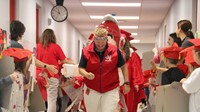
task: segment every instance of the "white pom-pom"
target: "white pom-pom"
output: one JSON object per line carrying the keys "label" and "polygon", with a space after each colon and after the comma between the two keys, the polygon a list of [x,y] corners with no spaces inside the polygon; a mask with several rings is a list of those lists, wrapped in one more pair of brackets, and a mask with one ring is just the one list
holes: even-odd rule
{"label": "white pom-pom", "polygon": [[104,22],[105,21],[109,20],[114,22],[114,23],[118,24],[117,18],[116,20],[111,14],[106,14],[103,18]]}

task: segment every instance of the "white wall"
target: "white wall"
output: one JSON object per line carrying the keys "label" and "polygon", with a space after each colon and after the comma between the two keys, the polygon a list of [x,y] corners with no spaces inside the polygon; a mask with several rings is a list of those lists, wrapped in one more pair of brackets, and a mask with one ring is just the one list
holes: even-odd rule
{"label": "white wall", "polygon": [[7,31],[8,34],[9,32],[9,28],[10,16],[9,12],[10,12],[9,4],[10,4],[9,0],[0,0],[0,12],[1,16],[0,19],[1,17],[0,22],[0,28]]}
{"label": "white wall", "polygon": [[[186,19],[191,21],[193,25],[193,26],[192,30],[194,34],[196,31],[196,3],[195,1],[197,0],[175,0],[171,7],[171,8],[168,13],[168,14],[160,27],[156,35],[156,46],[158,46],[158,48],[161,48],[167,45],[166,43],[168,35],[171,33],[176,31],[176,24],[179,20]],[[164,35],[164,27],[166,24],[166,35]]]}
{"label": "white wall", "polygon": [[152,51],[153,47],[154,49],[154,44],[131,44],[136,48],[138,49],[136,51],[140,57],[141,58],[142,58],[142,54],[145,52],[150,51]]}
{"label": "white wall", "polygon": [[[50,13],[51,9],[53,6],[49,1],[45,0],[36,0],[41,2],[43,3],[36,3],[39,5],[41,14],[40,15],[40,23],[41,31],[40,33],[41,35],[43,30],[44,32],[44,29],[49,28],[54,29],[57,40],[57,43],[60,45],[64,52],[66,56],[71,58],[77,62],[79,62],[78,61],[80,57],[78,57],[78,49],[83,49],[81,48],[82,47],[78,48],[78,40],[82,41],[81,42],[81,44],[86,42],[85,38],[81,35],[73,25],[68,21],[63,22],[59,23],[60,22],[55,22],[51,17]],[[48,21],[51,21],[50,24],[48,24]],[[80,52],[82,51],[80,50],[79,50]]]}
{"label": "white wall", "polygon": [[[39,34],[41,35],[44,29],[48,28],[52,28],[55,32],[55,34],[57,38],[57,43],[60,45],[64,52],[67,57],[71,58],[77,62],[79,62],[78,61],[80,57],[78,57],[78,49],[81,53],[82,45],[82,44],[86,42],[86,40],[74,27],[71,23],[67,21],[60,23],[56,22],[51,19],[50,11],[53,6],[48,0],[16,0],[16,19],[19,20],[25,24],[26,30],[23,37],[22,43],[25,48],[28,49],[32,50],[36,45],[36,6],[38,6],[40,11],[39,18],[40,19],[39,26]],[[9,0],[0,0],[0,11],[1,17],[0,24],[0,28],[2,28],[8,32],[9,32],[10,17],[9,4]],[[78,48],[78,41],[79,39],[80,41],[80,48]],[[48,20],[50,20],[52,24],[48,24]]]}
{"label": "white wall", "polygon": [[32,50],[36,45],[36,16],[36,4],[35,0],[16,0],[16,19],[20,21],[25,24],[26,30],[23,37],[22,43],[25,49],[26,48]]}
{"label": "white wall", "polygon": [[159,48],[159,49],[164,47],[167,46],[167,39],[169,34],[176,31],[176,24],[179,20],[183,19],[187,19],[191,21],[193,25],[193,26],[192,30],[194,34],[196,31],[196,8],[195,1],[197,0],[174,0],[174,1],[165,19],[161,25],[158,31],[155,36],[155,42],[154,46],[153,44],[148,47],[148,45],[142,44],[135,44],[134,46],[139,49],[137,51],[140,56],[141,57],[142,57],[142,53],[148,51],[152,50],[155,47]]}
{"label": "white wall", "polygon": [[200,32],[200,0],[197,0],[197,19],[198,17],[197,22],[197,31]]}
{"label": "white wall", "polygon": [[[61,23],[58,23],[52,20],[50,14],[51,8],[54,6],[47,0],[16,0],[16,19],[18,19],[24,23],[26,27],[26,31],[23,37],[24,38],[23,43],[24,47],[32,50],[33,49],[31,48],[35,46],[36,28],[35,24],[36,20],[35,18],[36,12],[36,3],[40,8],[40,23],[39,34],[41,35],[42,31],[46,28],[51,28],[54,30],[57,37],[57,43],[60,45],[64,52],[66,56],[78,61],[78,49],[81,53],[81,49],[83,44],[86,40],[85,39],[70,22],[66,21]],[[177,22],[182,19],[186,19],[190,20],[193,24],[193,31],[195,34],[196,30],[196,23],[195,0],[175,0],[165,19],[161,25],[156,35],[156,46],[160,48],[165,46],[166,45],[167,35],[175,31]],[[1,13],[0,28],[1,28],[5,29],[9,34],[10,15],[9,17],[9,0],[0,0],[0,15]],[[139,50],[137,51],[140,56],[143,52],[152,50],[154,45],[147,45],[143,44],[140,45],[138,44],[133,45]],[[80,41],[80,48],[78,48],[78,41],[79,39]],[[48,19],[52,22],[49,26],[48,24]],[[163,32],[166,32],[165,36]],[[166,31],[165,30],[165,24],[166,26]],[[200,26],[199,24],[198,27]]]}

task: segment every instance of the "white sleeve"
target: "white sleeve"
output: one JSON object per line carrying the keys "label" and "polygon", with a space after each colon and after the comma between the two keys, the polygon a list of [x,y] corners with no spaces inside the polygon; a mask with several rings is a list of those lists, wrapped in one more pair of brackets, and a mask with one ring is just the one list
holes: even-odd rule
{"label": "white sleeve", "polygon": [[193,93],[197,92],[200,88],[199,84],[200,86],[200,66],[199,68],[195,69],[191,74],[186,81],[183,82],[182,86],[185,91],[190,94]]}

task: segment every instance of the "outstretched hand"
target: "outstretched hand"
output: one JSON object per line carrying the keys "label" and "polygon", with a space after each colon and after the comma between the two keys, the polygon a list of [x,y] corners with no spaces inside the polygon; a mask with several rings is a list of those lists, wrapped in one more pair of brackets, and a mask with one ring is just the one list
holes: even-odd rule
{"label": "outstretched hand", "polygon": [[184,78],[180,80],[180,83],[182,83],[186,81],[187,79],[188,78]]}
{"label": "outstretched hand", "polygon": [[154,61],[152,60],[151,59],[150,63],[152,67],[153,70],[157,70],[157,67]]}

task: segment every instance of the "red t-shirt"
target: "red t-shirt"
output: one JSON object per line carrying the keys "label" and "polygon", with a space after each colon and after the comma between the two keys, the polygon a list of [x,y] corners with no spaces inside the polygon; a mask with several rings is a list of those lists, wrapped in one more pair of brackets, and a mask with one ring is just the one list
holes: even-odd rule
{"label": "red t-shirt", "polygon": [[[36,53],[37,53],[36,55],[37,59],[47,64],[54,65],[59,69],[59,65],[58,61],[60,60],[61,61],[65,59],[66,57],[59,45],[55,44],[56,43],[53,43],[49,44],[48,48],[44,48],[42,44],[37,44]],[[42,70],[44,70],[38,67],[37,68],[37,76]],[[53,77],[58,78],[59,78],[59,74],[53,74]],[[52,77],[51,74],[48,74],[49,77]]]}

